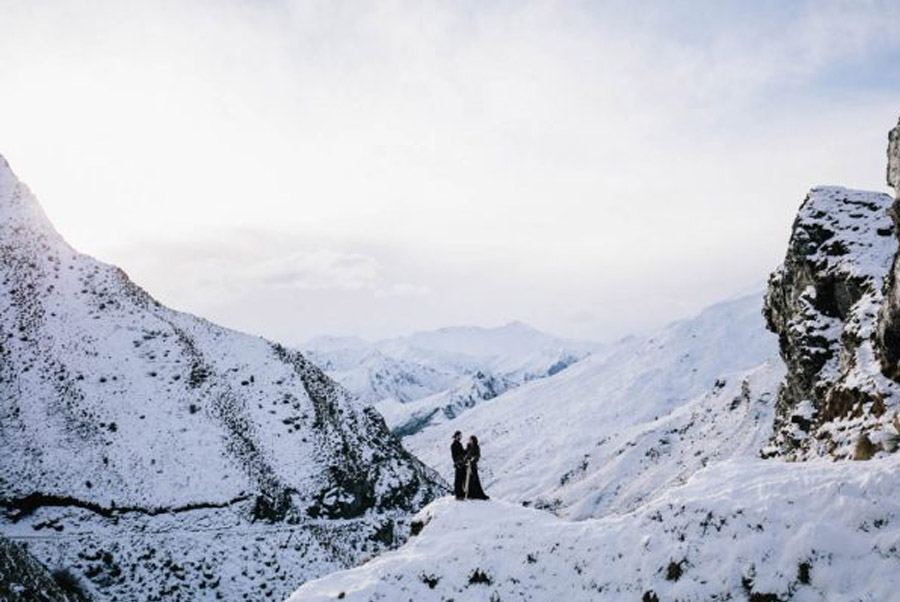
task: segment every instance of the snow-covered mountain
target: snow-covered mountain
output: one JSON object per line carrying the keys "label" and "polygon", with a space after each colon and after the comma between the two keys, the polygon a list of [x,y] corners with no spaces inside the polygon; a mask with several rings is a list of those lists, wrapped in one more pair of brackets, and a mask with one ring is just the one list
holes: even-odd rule
{"label": "snow-covered mountain", "polygon": [[[882,194],[831,187],[813,189],[799,210],[784,265],[774,273],[765,296],[765,322],[778,338],[764,332],[762,295],[723,303],[652,338],[625,341],[546,380],[531,383],[477,406],[450,425],[442,425],[407,438],[412,450],[437,468],[449,472],[449,432],[458,428],[481,437],[481,468],[491,502],[457,502],[445,497],[422,510],[409,543],[360,567],[307,583],[291,601],[344,600],[608,600],[679,601],[894,600],[900,587],[900,454],[900,400],[895,393],[900,374],[900,265],[896,224],[900,203]],[[888,181],[900,192],[900,125],[891,135]]]}
{"label": "snow-covered mountain", "polygon": [[453,367],[435,367],[394,357],[385,353],[373,345],[357,339],[347,340],[347,347],[335,347],[336,340],[319,337],[308,344],[306,354],[331,377],[353,393],[364,403],[373,404],[389,399],[405,403],[428,396],[451,387],[460,380],[460,373]]}
{"label": "snow-covered mountain", "polygon": [[53,229],[32,195],[0,158],[0,509],[0,533],[28,545],[30,553],[51,567],[68,567],[101,600],[279,599],[303,580],[353,564],[404,539],[406,517],[444,490],[438,478],[404,450],[375,411],[356,400],[299,353],[263,339],[238,333],[162,306],[129,280],[123,271],[75,252]]}
{"label": "snow-covered mountain", "polygon": [[369,343],[354,337],[317,337],[305,345],[307,355],[329,375],[364,401],[374,404],[396,434],[404,437],[454,418],[478,404],[529,381],[553,375],[603,347],[599,344],[559,338],[539,331],[521,322],[512,322],[499,328],[452,327]]}
{"label": "snow-covered mountain", "polygon": [[481,405],[453,421],[408,437],[404,445],[427,463],[450,477],[449,444],[452,431],[478,435],[485,460],[481,469],[488,490],[503,499],[551,508],[562,515],[580,518],[633,507],[671,483],[683,481],[712,458],[743,449],[742,441],[765,441],[758,429],[770,428],[775,389],[782,372],[776,337],[766,331],[761,312],[761,293],[715,305],[694,318],[676,323],[652,336],[628,338],[554,376],[522,386]]}
{"label": "snow-covered mountain", "polygon": [[443,364],[452,363],[455,357],[464,365],[469,363],[466,358],[474,358],[478,367],[497,372],[512,372],[542,367],[544,362],[540,358],[544,355],[568,351],[575,355],[583,355],[595,349],[597,345],[593,343],[560,338],[537,330],[522,322],[517,321],[495,328],[473,327],[450,327],[382,341],[377,346],[394,356],[426,363],[437,362]]}

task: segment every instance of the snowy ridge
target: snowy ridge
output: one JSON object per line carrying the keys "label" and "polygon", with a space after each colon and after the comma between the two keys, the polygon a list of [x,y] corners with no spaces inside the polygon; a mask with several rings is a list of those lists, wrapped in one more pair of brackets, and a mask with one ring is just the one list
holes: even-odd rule
{"label": "snowy ridge", "polygon": [[[403,540],[393,526],[444,489],[434,474],[409,455],[388,432],[380,415],[359,403],[299,353],[268,341],[221,328],[204,320],[165,308],[131,282],[122,271],[75,252],[58,236],[30,192],[17,181],[5,162],[0,163],[0,445],[0,528],[7,537],[28,542],[36,557],[69,566],[89,583],[98,599],[141,596],[146,599],[199,599],[261,591],[257,576],[264,576],[266,597],[287,594],[286,574],[292,582],[356,563],[361,557]],[[265,525],[277,525],[286,538],[266,554],[254,554],[249,544]]]}

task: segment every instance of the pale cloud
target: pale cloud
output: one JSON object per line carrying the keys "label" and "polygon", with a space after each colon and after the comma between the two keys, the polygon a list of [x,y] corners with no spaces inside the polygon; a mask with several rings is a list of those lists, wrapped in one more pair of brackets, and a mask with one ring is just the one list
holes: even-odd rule
{"label": "pale cloud", "polygon": [[427,286],[405,282],[399,282],[380,289],[375,291],[377,296],[382,297],[425,297],[433,294],[433,291]]}
{"label": "pale cloud", "polygon": [[807,188],[820,182],[883,189],[884,135],[900,113],[900,5],[894,2],[731,2],[477,3],[293,1],[0,2],[0,150],[37,193],[58,229],[78,248],[122,265],[160,299],[240,328],[290,339],[326,332],[375,336],[460,322],[502,323],[515,316],[567,335],[607,338],[658,325],[762,280],[783,255],[791,220]]}
{"label": "pale cloud", "polygon": [[374,258],[358,254],[341,253],[326,249],[318,249],[308,252],[296,252],[286,256],[275,258],[250,266],[246,274],[269,285],[307,290],[325,290],[332,289],[356,291],[375,288],[380,278],[380,266]]}

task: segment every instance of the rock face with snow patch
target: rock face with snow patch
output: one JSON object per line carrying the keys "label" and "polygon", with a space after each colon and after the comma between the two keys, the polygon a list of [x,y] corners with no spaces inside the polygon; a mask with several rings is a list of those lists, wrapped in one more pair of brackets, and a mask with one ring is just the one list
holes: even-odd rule
{"label": "rock face with snow patch", "polygon": [[54,230],[31,194],[0,158],[0,449],[0,528],[7,537],[28,541],[37,558],[61,561],[81,576],[99,599],[280,598],[301,580],[354,564],[366,555],[398,543],[407,530],[396,526],[443,489],[440,479],[405,451],[372,407],[363,406],[299,353],[262,339],[238,333],[162,306],[129,280],[123,271],[75,252]]}
{"label": "rock face with snow patch", "polygon": [[[813,188],[801,207],[794,225],[784,264],[771,277],[764,311],[770,328],[779,335],[781,353],[789,370],[780,389],[773,442],[765,454],[801,458],[821,456],[866,459],[881,451],[895,451],[900,424],[897,420],[900,334],[896,280],[897,233],[891,213],[893,199],[884,193],[856,191],[837,187]],[[892,153],[896,153],[896,136],[892,134]],[[888,168],[896,170],[896,161]]]}

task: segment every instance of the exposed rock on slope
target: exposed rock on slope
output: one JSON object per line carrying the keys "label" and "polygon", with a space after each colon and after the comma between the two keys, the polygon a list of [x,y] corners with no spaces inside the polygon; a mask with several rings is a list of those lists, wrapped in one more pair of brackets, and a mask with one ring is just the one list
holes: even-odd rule
{"label": "exposed rock on slope", "polygon": [[5,511],[0,526],[7,537],[32,539],[31,552],[73,567],[102,598],[146,599],[277,598],[287,593],[286,574],[291,583],[353,564],[365,555],[396,543],[405,531],[394,526],[442,491],[437,477],[406,452],[372,408],[362,406],[299,353],[161,306],[117,269],[75,252],[54,231],[31,194],[0,159],[0,444],[0,507]]}
{"label": "exposed rock on slope", "polygon": [[[789,369],[779,395],[773,452],[797,457],[831,454],[842,458],[851,455],[860,433],[874,427],[885,410],[886,397],[892,396],[896,388],[893,382],[883,376],[876,354],[876,326],[883,299],[884,281],[898,247],[893,224],[887,212],[893,202],[888,195],[835,188],[819,188],[811,190],[795,222],[785,262],[771,277],[764,311],[771,329],[779,334],[782,355]],[[845,428],[835,428],[838,421]]]}
{"label": "exposed rock on slope", "polygon": [[[897,230],[891,216],[893,200],[886,194],[829,187],[813,189],[801,207],[794,225],[785,263],[771,276],[764,311],[771,329],[779,335],[782,355],[789,370],[780,390],[773,443],[764,453],[798,459],[819,456],[866,459],[881,451],[893,451],[897,448],[900,424],[897,417],[899,385],[900,327],[897,308],[900,304],[897,283]],[[896,177],[897,130],[891,136],[889,177]]]}
{"label": "exposed rock on slope", "polygon": [[89,598],[83,593],[76,578],[66,571],[60,571],[52,575],[46,567],[29,554],[25,548],[0,536],[0,600],[7,602],[88,602]]}

